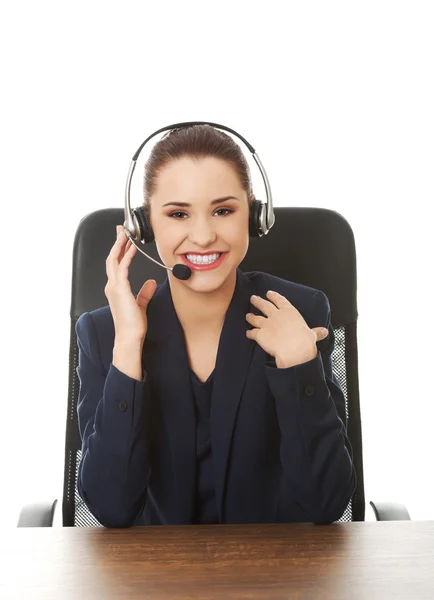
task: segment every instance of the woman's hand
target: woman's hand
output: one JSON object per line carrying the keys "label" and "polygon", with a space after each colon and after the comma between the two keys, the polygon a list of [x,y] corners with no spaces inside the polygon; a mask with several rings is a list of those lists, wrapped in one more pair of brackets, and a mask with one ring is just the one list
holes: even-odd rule
{"label": "woman's hand", "polygon": [[323,339],[328,335],[328,331],[320,326],[310,329],[300,313],[288,299],[274,291],[268,291],[266,295],[269,301],[257,296],[251,296],[251,303],[263,313],[265,317],[248,313],[245,319],[256,329],[246,330],[246,336],[255,340],[268,354],[275,357],[277,368],[288,368],[311,360],[317,356],[316,342]]}
{"label": "woman's hand", "polygon": [[122,226],[116,226],[117,237],[106,260],[106,269],[108,280],[104,290],[110,306],[114,322],[116,338],[127,341],[143,341],[147,331],[147,307],[157,288],[157,282],[152,279],[145,282],[136,298],[133,295],[128,277],[129,267],[137,249],[128,239]]}

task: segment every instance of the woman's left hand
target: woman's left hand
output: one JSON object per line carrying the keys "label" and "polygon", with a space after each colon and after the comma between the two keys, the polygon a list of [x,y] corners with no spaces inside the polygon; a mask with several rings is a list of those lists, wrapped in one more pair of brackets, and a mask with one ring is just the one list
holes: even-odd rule
{"label": "woman's left hand", "polygon": [[276,292],[271,290],[266,293],[268,300],[255,296],[251,296],[251,304],[258,308],[266,317],[247,313],[246,320],[255,328],[246,331],[246,336],[254,340],[269,354],[274,357],[278,368],[288,368],[311,360],[317,356],[316,342],[326,338],[329,332],[320,326],[310,329],[300,313],[287,298]]}

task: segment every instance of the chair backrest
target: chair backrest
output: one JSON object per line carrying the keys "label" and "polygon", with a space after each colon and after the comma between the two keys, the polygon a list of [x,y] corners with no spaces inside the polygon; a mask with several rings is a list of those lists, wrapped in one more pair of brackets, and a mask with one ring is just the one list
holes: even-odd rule
{"label": "chair backrest", "polygon": [[[332,357],[334,373],[338,379],[345,396],[348,421],[348,436],[352,446],[357,479],[357,488],[340,521],[363,521],[365,512],[362,454],[362,445],[358,382],[356,270],[356,258],[354,236],[348,222],[337,212],[323,208],[275,207],[276,222],[269,234],[260,238],[250,238],[248,253],[239,268],[243,271],[260,271],[322,290],[330,301],[333,328],[335,332],[335,346]],[[81,500],[76,489],[78,468],[81,457],[81,444],[77,419],[77,405],[79,382],[76,371],[78,359],[75,325],[81,313],[108,305],[104,290],[107,281],[105,263],[108,254],[115,240],[115,227],[124,221],[123,209],[103,209],[88,214],[79,223],[75,237],[73,252],[68,404],[66,435],[63,507],[63,526],[94,526],[99,524]],[[137,294],[144,281],[150,277],[161,283],[167,275],[164,269],[137,253],[130,269],[130,280],[133,293]],[[147,253],[160,261],[154,242],[146,246]]]}

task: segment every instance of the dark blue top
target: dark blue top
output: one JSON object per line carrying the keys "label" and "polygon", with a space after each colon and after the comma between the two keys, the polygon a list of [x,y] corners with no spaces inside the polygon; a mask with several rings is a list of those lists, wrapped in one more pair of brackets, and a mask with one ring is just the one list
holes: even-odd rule
{"label": "dark blue top", "polygon": [[[332,356],[335,341],[328,298],[322,291],[261,272],[244,272],[237,268],[237,283],[222,329],[212,387],[212,461],[216,502],[221,523],[330,523],[340,518],[355,490],[357,482],[350,441],[347,436],[346,398],[333,371]],[[76,370],[80,383],[77,410],[82,452],[77,481],[78,493],[97,520],[105,527],[127,527],[141,525],[189,525],[195,514],[195,495],[197,458],[195,402],[184,332],[173,305],[168,278],[158,288],[147,308],[148,328],[143,347],[143,380],[135,379],[120,371],[112,364],[115,333],[113,317],[109,306],[82,313],[75,325],[80,359]],[[330,334],[317,343],[318,355],[311,360],[288,368],[277,368],[275,360],[246,335],[245,313],[250,309],[251,294],[265,298],[268,290],[274,290],[285,297],[299,310],[309,327],[324,325]],[[44,384],[50,386],[50,378],[45,377]],[[353,507],[360,509],[358,500]]]}
{"label": "dark blue top", "polygon": [[219,523],[215,494],[210,431],[210,408],[214,370],[205,382],[201,382],[192,369],[191,374],[192,388],[195,401],[196,425],[196,443],[197,465],[196,496],[196,508],[193,522],[197,524],[208,524]]}

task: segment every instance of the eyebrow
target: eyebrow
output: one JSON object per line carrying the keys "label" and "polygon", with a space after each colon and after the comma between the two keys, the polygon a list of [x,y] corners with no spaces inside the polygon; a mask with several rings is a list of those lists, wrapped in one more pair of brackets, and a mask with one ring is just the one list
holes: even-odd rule
{"label": "eyebrow", "polygon": [[[219,198],[211,201],[209,205],[214,205],[219,203],[230,199],[239,200],[237,197],[231,196],[224,196],[226,197]],[[184,202],[170,202],[165,204],[161,207],[169,206],[170,205],[180,207],[189,207],[192,205],[191,204]]]}

